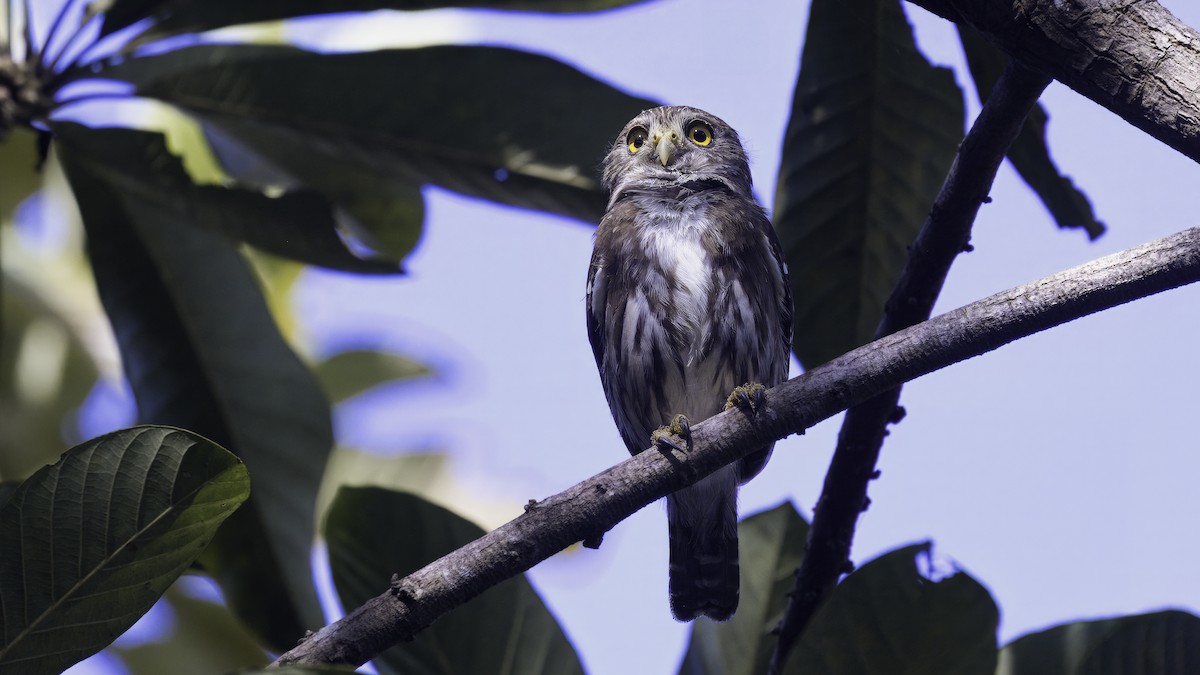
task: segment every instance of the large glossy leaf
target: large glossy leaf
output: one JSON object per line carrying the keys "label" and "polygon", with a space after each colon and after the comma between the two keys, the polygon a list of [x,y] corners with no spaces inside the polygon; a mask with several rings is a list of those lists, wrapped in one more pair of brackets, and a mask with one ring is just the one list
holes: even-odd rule
{"label": "large glossy leaf", "polygon": [[325,13],[367,11],[379,9],[420,10],[447,7],[477,7],[495,9],[552,12],[579,12],[601,10],[641,2],[645,0],[331,0],[255,0],[251,2],[239,2],[204,0],[116,0],[106,14],[101,34],[106,35],[148,17],[154,18],[155,24],[142,39],[185,32],[197,32],[230,25],[290,18]]}
{"label": "large glossy leaf", "polygon": [[739,525],[739,552],[741,564],[741,592],[738,610],[729,622],[697,621],[693,623],[690,639],[680,671],[680,675],[760,675],[766,671],[777,640],[773,631],[781,619],[787,603],[787,593],[794,584],[794,573],[800,562],[808,535],[808,524],[789,501],[775,508],[746,517]]}
{"label": "large glossy leaf", "polygon": [[[584,672],[570,643],[524,576],[508,580],[442,617],[411,641],[389,649],[374,662],[381,672],[409,675],[511,673],[557,675]],[[403,576],[485,534],[482,529],[451,512],[413,495],[372,487],[344,487],[339,490],[324,525],[333,579],[344,608],[354,608],[387,589],[392,573]]]}
{"label": "large glossy leaf", "polygon": [[335,153],[320,154],[319,150],[307,144],[269,143],[252,150],[214,125],[188,120],[201,131],[200,137],[220,165],[223,175],[231,176],[242,184],[273,192],[283,189],[315,189],[334,203],[340,233],[360,249],[369,250],[386,259],[403,260],[414,249],[422,233],[424,217],[424,199],[419,185],[381,175],[373,169],[345,161]]}
{"label": "large glossy leaf", "polygon": [[[341,54],[317,54],[294,48],[244,45],[203,45],[131,60],[102,70],[100,76],[131,81],[139,94],[172,103],[296,175],[320,170],[320,162],[349,165],[410,185],[432,183],[467,194],[507,204],[549,211],[595,223],[602,213],[605,201],[598,183],[598,166],[614,134],[635,114],[654,103],[625,94],[552,58],[504,48],[469,46],[446,46]],[[310,174],[306,182],[319,187]]]}
{"label": "large glossy leaf", "polygon": [[1182,611],[1170,610],[1155,613],[1065,624],[1022,636],[1001,649],[996,675],[1182,675],[1200,672],[1200,618]]}
{"label": "large glossy leaf", "polygon": [[[189,196],[171,192],[147,193],[125,191],[107,165],[131,161],[121,154],[99,158],[85,153],[90,144],[74,142],[77,136],[93,132],[81,127],[61,136],[60,153],[87,227],[89,251],[102,300],[113,326],[142,420],[186,426],[221,442],[245,461],[255,481],[255,497],[223,529],[200,563],[216,577],[237,614],[278,650],[290,646],[308,628],[322,624],[309,563],[314,527],[315,498],[332,441],[329,411],[315,380],[278,334],[249,267],[224,237],[201,227]],[[136,144],[128,150],[138,157]]]}
{"label": "large glossy leaf", "polygon": [[32,475],[0,509],[0,539],[4,552],[0,559],[0,672],[56,673],[104,647],[134,623],[205,548],[219,526],[249,495],[249,480],[244,465],[220,446],[188,432],[167,427],[137,427],[102,436],[69,450],[58,462]]}
{"label": "large glossy leaf", "polygon": [[931,66],[918,51],[898,0],[813,0],[790,119],[785,137],[773,218],[789,265],[795,300],[794,351],[806,369],[816,366],[873,339],[886,301],[907,260],[907,247],[920,229],[963,136],[963,99],[950,70]]}
{"label": "large glossy leaf", "polygon": [[346,160],[338,154],[307,143],[256,143],[253,151],[212,123],[203,125],[206,139],[226,172],[244,182],[261,186],[288,185],[305,186],[319,191],[338,206],[337,217],[345,236],[383,257],[398,261],[406,258],[416,246],[422,233],[424,217],[424,200],[419,186],[403,180],[381,175],[371,168]]}
{"label": "large glossy leaf", "polygon": [[193,183],[178,157],[168,150],[165,138],[161,134],[121,128],[96,129],[69,123],[55,124],[55,135],[83,156],[103,158],[105,180],[130,199],[157,201],[165,194],[189,211],[190,221],[275,254],[312,264],[347,271],[374,273],[398,272],[397,261],[364,260],[351,253],[338,235],[332,204],[322,196],[310,190],[299,190],[272,197],[258,191]]}
{"label": "large glossy leaf", "polygon": [[999,613],[988,591],[965,572],[957,569],[952,575],[936,580],[922,573],[921,568],[929,564],[931,544],[925,543],[901,548],[873,560],[848,576],[835,590],[827,604],[820,610],[792,653],[784,670],[785,674],[824,675],[897,675],[935,673],[953,673],[957,675],[993,675],[997,656],[996,641]]}
{"label": "large glossy leaf", "polygon": [[[1046,138],[1048,115],[1039,103],[1029,114],[1021,131],[1008,151],[1008,157],[1019,174],[1042,201],[1060,228],[1083,228],[1093,241],[1105,232],[1105,226],[1096,218],[1089,200],[1073,183],[1070,178],[1061,174],[1050,156]],[[986,100],[1000,77],[1008,61],[1008,56],[991,44],[977,31],[961,24],[956,24],[971,73],[981,100]]]}

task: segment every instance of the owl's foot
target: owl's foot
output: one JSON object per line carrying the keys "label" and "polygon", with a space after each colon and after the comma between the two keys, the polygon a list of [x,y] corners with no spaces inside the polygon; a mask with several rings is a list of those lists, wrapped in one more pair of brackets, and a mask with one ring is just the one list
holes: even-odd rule
{"label": "owl's foot", "polygon": [[764,404],[764,394],[767,389],[764,385],[757,383],[748,383],[734,388],[725,403],[724,411],[736,407],[740,408],[753,417]]}
{"label": "owl's foot", "polygon": [[[652,443],[657,446],[665,446],[687,454],[692,450],[693,445],[689,419],[684,414],[677,414],[669,425],[663,426],[651,433]],[[683,446],[677,441],[676,436],[683,441]]]}

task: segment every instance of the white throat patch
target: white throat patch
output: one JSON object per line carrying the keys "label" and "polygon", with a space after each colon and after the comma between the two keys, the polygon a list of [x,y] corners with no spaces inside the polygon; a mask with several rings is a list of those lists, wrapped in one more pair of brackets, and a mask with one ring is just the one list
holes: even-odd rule
{"label": "white throat patch", "polygon": [[658,199],[647,199],[643,202],[644,234],[648,251],[674,279],[676,284],[671,293],[674,323],[693,336],[686,365],[691,365],[706,337],[712,285],[710,260],[701,239],[706,227],[705,217],[706,205],[703,200],[689,200],[680,205],[668,206]]}

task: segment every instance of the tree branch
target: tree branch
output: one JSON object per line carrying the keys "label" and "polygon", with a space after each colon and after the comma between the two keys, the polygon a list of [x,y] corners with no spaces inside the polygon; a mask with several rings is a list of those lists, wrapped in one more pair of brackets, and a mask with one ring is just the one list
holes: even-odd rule
{"label": "tree branch", "polygon": [[762,406],[752,419],[736,408],[694,426],[692,453],[643,452],[527,509],[523,515],[402,579],[393,579],[391,588],[313,635],[275,661],[275,666],[294,663],[364,663],[391,645],[410,638],[441,615],[505,579],[519,574],[574,542],[598,536],[644,506],[777,439],[801,431],[841,411],[920,376],[1042,330],[1128,301],[1200,280],[1200,228],[1194,228],[995,295],[861,347],[767,392]]}
{"label": "tree branch", "polygon": [[[986,200],[1000,164],[1049,79],[1010,61],[957,152],[956,158],[920,232],[910,247],[905,268],[886,304],[877,339],[929,318],[952,263],[960,252],[968,250],[971,228],[981,204]],[[848,410],[814,515],[809,537],[779,630],[779,636],[768,673],[782,673],[788,655],[813,616],[829,596],[841,575],[854,569],[849,556],[859,514],[868,507],[867,487],[875,472],[887,426],[904,415],[898,405],[901,389],[897,387]]]}
{"label": "tree branch", "polygon": [[1152,0],[908,0],[944,18],[976,28],[1001,49],[1029,67],[1063,83],[1195,161],[1200,161],[1200,44],[1200,33],[1178,20],[1170,12]]}

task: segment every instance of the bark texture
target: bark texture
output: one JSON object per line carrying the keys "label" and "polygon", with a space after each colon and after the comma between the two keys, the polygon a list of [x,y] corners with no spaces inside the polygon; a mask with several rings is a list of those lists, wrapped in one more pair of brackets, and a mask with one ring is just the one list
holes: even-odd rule
{"label": "bark texture", "polygon": [[1058,80],[1195,161],[1200,161],[1200,33],[1183,23],[1154,0],[908,0],[944,18],[976,28],[1001,49],[1030,68]]}

